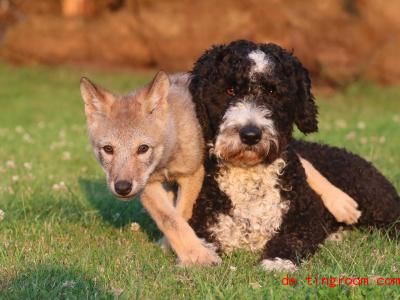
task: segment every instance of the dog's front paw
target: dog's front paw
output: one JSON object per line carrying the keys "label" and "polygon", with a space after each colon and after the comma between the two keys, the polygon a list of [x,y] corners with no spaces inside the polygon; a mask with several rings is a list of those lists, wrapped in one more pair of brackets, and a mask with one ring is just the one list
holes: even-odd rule
{"label": "dog's front paw", "polygon": [[357,223],[361,215],[361,211],[357,209],[359,204],[355,201],[350,196],[339,189],[335,189],[321,196],[327,199],[335,199],[333,200],[328,200],[327,203],[328,203],[327,207],[328,209],[336,219],[338,222],[342,222],[349,225]]}
{"label": "dog's front paw", "polygon": [[293,272],[297,270],[296,266],[292,261],[279,258],[275,258],[271,259],[266,259],[262,260],[260,264],[263,269],[267,271],[280,271]]}
{"label": "dog's front paw", "polygon": [[221,263],[221,259],[215,251],[211,249],[202,246],[188,252],[187,254],[179,257],[178,260],[178,265],[183,267],[198,266],[213,266],[217,265]]}

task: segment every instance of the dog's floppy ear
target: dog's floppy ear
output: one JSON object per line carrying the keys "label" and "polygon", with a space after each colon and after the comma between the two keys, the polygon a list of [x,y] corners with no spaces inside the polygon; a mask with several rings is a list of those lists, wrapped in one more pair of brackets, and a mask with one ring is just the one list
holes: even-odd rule
{"label": "dog's floppy ear", "polygon": [[96,85],[87,78],[83,76],[80,81],[80,89],[82,98],[85,104],[85,113],[88,119],[92,118],[93,114],[107,115],[109,112],[111,107],[115,100],[114,95],[110,92],[101,87]]}
{"label": "dog's floppy ear", "polygon": [[216,66],[223,61],[226,54],[228,54],[226,45],[214,45],[211,49],[207,50],[195,63],[191,72],[189,88],[191,94],[195,105],[197,117],[201,125],[204,137],[207,142],[212,140],[214,138],[216,129],[213,123],[219,120],[211,120],[207,106],[207,105],[213,105],[213,103],[208,103],[209,99],[204,99],[204,92],[205,86],[214,82],[220,77]]}
{"label": "dog's floppy ear", "polygon": [[318,131],[318,122],[317,118],[318,110],[317,106],[315,103],[313,94],[311,92],[311,82],[308,71],[304,68],[298,59],[292,56],[294,67],[295,77],[297,88],[297,96],[295,116],[295,123],[299,129],[301,131],[306,134]]}
{"label": "dog's floppy ear", "polygon": [[152,113],[156,109],[161,107],[165,107],[167,104],[167,98],[169,91],[170,83],[168,75],[164,71],[159,71],[155,76],[150,84],[146,98],[143,102],[144,108],[148,113]]}

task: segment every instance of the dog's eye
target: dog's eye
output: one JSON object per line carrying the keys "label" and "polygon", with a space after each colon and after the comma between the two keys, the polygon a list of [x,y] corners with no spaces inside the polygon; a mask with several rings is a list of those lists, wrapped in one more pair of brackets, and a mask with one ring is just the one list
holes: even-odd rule
{"label": "dog's eye", "polygon": [[269,93],[272,94],[276,92],[276,86],[272,84],[267,84],[264,86],[264,90]]}
{"label": "dog's eye", "polygon": [[235,93],[235,88],[233,87],[231,87],[226,90],[226,94],[230,96],[235,96],[236,92]]}
{"label": "dog's eye", "polygon": [[112,155],[114,151],[112,146],[111,145],[107,145],[103,147],[103,149],[106,153],[111,155],[111,153]]}
{"label": "dog's eye", "polygon": [[144,144],[143,144],[139,146],[137,150],[138,155],[139,154],[143,154],[145,153],[149,150],[149,146]]}

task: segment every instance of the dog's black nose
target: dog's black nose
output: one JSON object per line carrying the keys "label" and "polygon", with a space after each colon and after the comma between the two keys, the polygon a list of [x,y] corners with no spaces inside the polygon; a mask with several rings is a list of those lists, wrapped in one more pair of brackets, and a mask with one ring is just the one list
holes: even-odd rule
{"label": "dog's black nose", "polygon": [[262,132],[257,126],[251,125],[247,125],[240,129],[239,133],[241,141],[245,144],[248,145],[254,145],[258,143],[261,140]]}
{"label": "dog's black nose", "polygon": [[131,191],[132,189],[132,185],[131,183],[127,181],[121,180],[116,182],[114,188],[115,186],[115,190],[119,195],[124,196],[128,195]]}

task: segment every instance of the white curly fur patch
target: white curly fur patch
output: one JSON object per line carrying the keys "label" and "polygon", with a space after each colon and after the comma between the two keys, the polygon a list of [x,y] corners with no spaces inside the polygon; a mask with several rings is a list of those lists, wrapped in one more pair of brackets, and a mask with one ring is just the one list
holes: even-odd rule
{"label": "white curly fur patch", "polygon": [[256,50],[251,52],[250,52],[248,56],[249,58],[253,63],[253,65],[250,71],[250,77],[257,73],[269,72],[272,67],[272,63],[271,61],[262,50]]}
{"label": "white curly fur patch", "polygon": [[233,208],[230,215],[219,215],[217,223],[210,228],[213,235],[220,244],[224,252],[229,252],[234,249],[241,248],[248,249],[254,251],[262,249],[268,240],[270,240],[279,228],[282,222],[282,218],[289,208],[289,202],[281,198],[278,181],[278,177],[283,171],[285,164],[284,159],[278,159],[269,165],[259,164],[253,167],[246,168],[231,166],[224,166],[219,175],[216,179],[221,190],[225,192],[232,202]]}
{"label": "white curly fur patch", "polygon": [[276,258],[272,259],[266,259],[262,260],[260,264],[263,269],[267,271],[282,271],[293,272],[297,269],[295,265],[292,261],[279,258]]}

